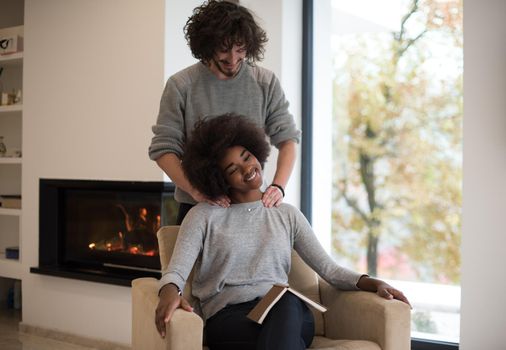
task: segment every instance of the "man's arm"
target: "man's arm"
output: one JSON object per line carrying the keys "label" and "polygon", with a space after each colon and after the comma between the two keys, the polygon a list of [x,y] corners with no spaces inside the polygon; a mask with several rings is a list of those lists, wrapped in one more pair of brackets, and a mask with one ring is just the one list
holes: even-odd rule
{"label": "man's arm", "polygon": [[[296,143],[292,140],[287,140],[278,145],[278,149],[279,151],[277,161],[277,166],[273,181],[272,183],[280,186],[285,189],[293,169],[296,158]],[[265,207],[279,206],[283,200],[283,194],[279,188],[270,185],[266,190],[262,198],[263,203]]]}
{"label": "man's arm", "polygon": [[213,201],[208,199],[208,198],[193,187],[188,180],[185,175],[181,165],[181,161],[177,155],[173,153],[165,153],[156,160],[158,165],[170,178],[175,185],[192,196],[193,199],[198,202],[206,202],[210,204],[217,205],[224,207],[228,207],[230,204],[228,197],[220,198]]}
{"label": "man's arm", "polygon": [[296,144],[293,140],[289,140],[280,144],[278,148],[279,150],[276,172],[273,181],[273,183],[277,184],[285,188],[291,175],[296,158]]}
{"label": "man's arm", "polygon": [[156,160],[158,165],[170,178],[175,185],[192,196],[197,201],[202,201],[194,196],[198,196],[197,191],[191,185],[184,174],[181,164],[181,161],[177,155],[173,153],[165,153]]}

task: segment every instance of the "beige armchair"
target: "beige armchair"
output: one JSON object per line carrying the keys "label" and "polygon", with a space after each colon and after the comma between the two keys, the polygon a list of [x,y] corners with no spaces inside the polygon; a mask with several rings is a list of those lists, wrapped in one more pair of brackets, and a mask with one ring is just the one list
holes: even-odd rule
{"label": "beige armchair", "polygon": [[[338,291],[316,275],[314,271],[307,266],[294,251],[292,257],[292,270],[289,276],[289,284],[304,294],[328,307],[328,311],[324,315],[315,310],[315,337],[310,349],[328,350],[332,349],[339,350],[406,350],[410,348],[410,308],[405,304],[396,300],[387,300],[379,297],[374,293],[358,291],[348,292]],[[132,350],[146,349],[155,350],[198,350],[207,349],[203,345],[203,321],[197,314],[177,309],[167,327],[165,340],[161,338],[157,332],[154,321],[156,308],[158,303],[158,281],[153,278],[140,278],[132,281]],[[158,232],[161,266],[167,266],[175,244],[179,227],[174,225],[161,228]],[[185,297],[192,302],[190,282],[184,290]]]}

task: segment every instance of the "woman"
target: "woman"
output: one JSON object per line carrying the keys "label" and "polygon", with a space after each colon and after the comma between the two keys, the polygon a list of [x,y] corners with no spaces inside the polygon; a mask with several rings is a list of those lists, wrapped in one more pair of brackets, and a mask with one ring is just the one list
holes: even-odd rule
{"label": "woman", "polygon": [[362,290],[374,292],[387,299],[395,298],[410,304],[402,293],[384,282],[339,266],[327,255],[317,240],[309,224],[300,211],[291,205],[283,203],[279,207],[265,208],[262,204],[262,169],[270,150],[263,131],[240,116],[228,114],[198,123],[188,143],[182,165],[186,175],[192,185],[210,198],[226,195],[233,201],[228,209],[201,203],[191,209],[181,226],[171,261],[161,280],[160,299],[156,314],[157,329],[163,337],[165,333],[165,326],[178,306],[191,312],[188,302],[181,297],[180,293],[194,264],[193,294],[198,299],[200,311],[206,323],[205,329],[207,344],[211,349],[306,349],[311,343],[314,330],[314,322],[311,312],[304,303],[290,293],[286,293],[270,312],[261,326],[246,318],[247,314],[274,284],[287,284],[291,261],[291,249],[295,249],[306,263],[334,287],[345,290]]}

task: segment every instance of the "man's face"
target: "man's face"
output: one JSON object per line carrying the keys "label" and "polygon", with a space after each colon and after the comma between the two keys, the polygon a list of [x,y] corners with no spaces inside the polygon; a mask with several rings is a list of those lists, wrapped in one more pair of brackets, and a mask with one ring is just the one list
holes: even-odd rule
{"label": "man's face", "polygon": [[244,45],[233,45],[231,49],[225,48],[216,51],[211,64],[211,70],[221,79],[228,79],[234,77],[238,72],[246,55],[246,49]]}

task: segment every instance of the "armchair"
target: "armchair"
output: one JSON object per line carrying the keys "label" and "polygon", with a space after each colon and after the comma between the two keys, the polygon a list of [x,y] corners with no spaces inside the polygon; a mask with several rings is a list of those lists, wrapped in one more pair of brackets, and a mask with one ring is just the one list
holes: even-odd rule
{"label": "armchair", "polygon": [[[400,301],[383,299],[373,293],[359,291],[347,292],[337,290],[319,277],[294,251],[292,257],[292,267],[289,277],[290,285],[316,301],[328,306],[328,311],[323,314],[313,310],[315,318],[315,337],[310,349],[331,350],[406,350],[410,348],[410,308]],[[132,281],[132,350],[146,349],[159,350],[198,350],[207,349],[203,344],[203,321],[197,314],[178,309],[167,326],[165,340],[158,335],[154,321],[155,312],[158,302],[158,281],[153,278],[140,278]],[[175,226],[161,227],[157,234],[162,268],[168,265],[175,243],[179,227]],[[187,283],[183,294],[190,302],[194,301],[191,295],[191,283]]]}

